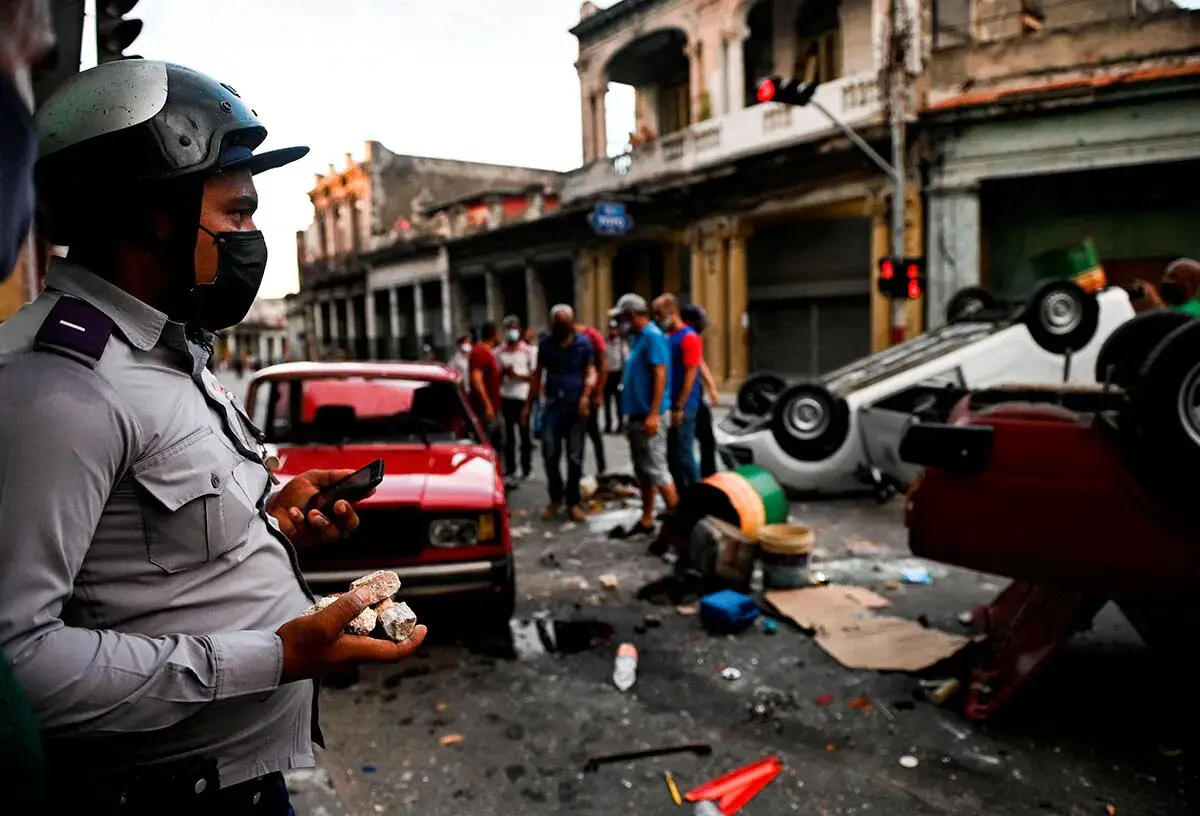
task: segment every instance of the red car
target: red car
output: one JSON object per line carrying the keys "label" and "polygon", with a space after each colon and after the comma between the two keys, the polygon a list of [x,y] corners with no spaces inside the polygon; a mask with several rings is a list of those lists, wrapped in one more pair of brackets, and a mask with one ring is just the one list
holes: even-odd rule
{"label": "red car", "polygon": [[515,582],[508,508],[495,453],[463,395],[456,372],[436,363],[302,363],[281,364],[259,371],[249,384],[246,408],[262,430],[269,450],[279,457],[281,481],[311,469],[357,469],[376,459],[384,460],[387,475],[375,495],[358,505],[361,526],[347,541],[300,550],[299,564],[309,584],[344,589],[351,580],[376,569],[395,570],[402,580],[401,597],[456,594],[473,597],[484,620],[508,621],[515,605]]}

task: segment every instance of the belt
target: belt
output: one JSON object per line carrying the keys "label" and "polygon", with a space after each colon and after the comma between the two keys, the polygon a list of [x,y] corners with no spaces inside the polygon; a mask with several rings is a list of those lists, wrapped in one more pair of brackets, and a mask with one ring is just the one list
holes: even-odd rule
{"label": "belt", "polygon": [[283,816],[290,813],[286,784],[282,774],[276,772],[220,789],[216,761],[211,759],[199,759],[122,771],[100,780],[65,780],[52,788],[74,791],[67,795],[73,809],[101,816],[147,816],[170,813],[174,816]]}

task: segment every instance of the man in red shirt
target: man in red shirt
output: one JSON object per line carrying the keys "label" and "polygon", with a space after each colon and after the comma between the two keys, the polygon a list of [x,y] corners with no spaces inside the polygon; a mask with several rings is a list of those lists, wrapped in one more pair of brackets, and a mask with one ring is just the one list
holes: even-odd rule
{"label": "man in red shirt", "polygon": [[474,346],[469,356],[468,366],[470,382],[469,390],[472,407],[483,422],[491,444],[495,450],[503,473],[504,428],[501,413],[501,397],[500,393],[501,371],[494,349],[498,341],[498,331],[495,323],[487,320],[480,328],[480,340]]}
{"label": "man in red shirt", "polygon": [[606,461],[603,438],[600,429],[598,420],[604,396],[608,370],[605,337],[596,328],[576,322],[575,328],[576,332],[585,336],[592,345],[597,375],[596,383],[592,393],[592,407],[586,422],[586,432],[594,447],[598,477],[606,472]]}

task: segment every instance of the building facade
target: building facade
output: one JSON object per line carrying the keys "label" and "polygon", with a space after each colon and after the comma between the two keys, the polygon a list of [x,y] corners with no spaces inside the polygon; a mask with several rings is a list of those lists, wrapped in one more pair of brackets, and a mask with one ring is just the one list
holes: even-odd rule
{"label": "building facade", "polygon": [[964,285],[980,284],[1015,299],[1027,294],[1034,282],[1028,260],[1040,252],[1090,236],[1098,248],[1111,282],[1128,285],[1137,277],[1156,282],[1168,260],[1183,256],[1200,257],[1200,202],[1193,191],[1200,180],[1200,14],[1161,3],[1096,2],[1045,7],[1044,13],[1033,17],[1016,2],[937,3],[934,13],[953,7],[952,19],[932,19],[934,41],[929,63],[924,121],[928,143],[928,298],[930,319],[940,321],[950,294]]}
{"label": "building facade", "polygon": [[214,349],[217,359],[228,363],[237,357],[252,364],[254,368],[276,364],[292,358],[292,349],[289,337],[287,303],[284,298],[259,298],[254,301],[248,314],[239,324],[218,333]]}

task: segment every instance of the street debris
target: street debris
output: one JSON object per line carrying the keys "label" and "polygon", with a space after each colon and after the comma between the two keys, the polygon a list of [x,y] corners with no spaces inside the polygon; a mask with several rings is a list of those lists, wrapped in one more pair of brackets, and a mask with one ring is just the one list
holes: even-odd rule
{"label": "street debris", "polygon": [[675,606],[676,613],[681,616],[693,616],[697,615],[700,609],[699,604],[682,604]]}
{"label": "street debris", "polygon": [[919,763],[918,759],[910,755],[904,755],[899,758],[899,764],[903,767],[910,769],[918,767]]}
{"label": "street debris", "polygon": [[782,761],[776,756],[772,755],[761,761],[742,767],[695,788],[688,792],[684,798],[691,802],[718,802],[718,808],[715,812],[728,816],[737,812],[760,792],[782,772]]}
{"label": "street debris", "polygon": [[799,704],[794,694],[766,686],[757,686],[753,693],[753,698],[748,707],[751,719],[763,721],[773,718],[776,714],[795,710]]}
{"label": "street debris", "polygon": [[885,548],[874,542],[867,540],[858,540],[848,545],[847,549],[850,554],[857,558],[865,558],[876,557],[886,552]]}
{"label": "street debris", "polygon": [[969,626],[973,623],[974,616],[972,611],[965,611],[956,616],[959,623],[965,626]]}
{"label": "street debris", "polygon": [[519,539],[530,534],[535,530],[532,524],[523,524],[511,528],[510,534],[513,539]]}
{"label": "street debris", "polygon": [[927,699],[935,705],[941,706],[954,697],[961,689],[961,681],[955,678],[933,681],[922,681],[922,687],[925,691]]}
{"label": "street debris", "polygon": [[735,667],[727,667],[721,671],[722,678],[731,682],[741,679],[743,675],[741,670]]}
{"label": "street debris", "polygon": [[932,584],[933,579],[931,574],[927,567],[909,567],[901,570],[901,578],[903,582],[907,584],[926,585]]}
{"label": "street debris", "polygon": [[581,590],[585,590],[589,589],[589,583],[583,577],[575,575],[577,576],[569,576],[563,580],[567,587]]}
{"label": "street debris", "polygon": [[461,734],[449,734],[441,737],[439,740],[440,746],[451,746],[459,744],[465,739]]}
{"label": "street debris", "polygon": [[831,705],[835,698],[833,693],[825,693],[818,696],[814,701],[817,705],[824,706]]}
{"label": "street debris", "polygon": [[778,624],[773,618],[767,617],[761,617],[761,624],[763,633],[767,635],[774,635],[778,630]]}
{"label": "street debris", "polygon": [[629,643],[622,643],[618,648],[616,658],[614,663],[613,682],[617,689],[622,692],[628,691],[635,684],[638,659],[637,647]]}
{"label": "street debris", "polygon": [[682,798],[675,781],[670,771],[664,771],[664,779],[673,802],[677,806],[682,806]]}
{"label": "street debris", "polygon": [[971,732],[956,725],[940,717],[935,720],[941,728],[951,734],[957,739],[961,741],[966,739],[970,736]]}
{"label": "street debris", "polygon": [[723,590],[703,597],[700,603],[700,612],[703,626],[710,632],[725,634],[740,632],[750,626],[761,614],[752,596],[730,590]]}
{"label": "street debris", "polygon": [[861,696],[848,701],[847,706],[852,709],[863,711],[865,713],[871,713],[874,707],[869,697],[865,696]]}
{"label": "street debris", "polygon": [[597,580],[603,588],[610,590],[617,590],[619,582],[617,575],[611,573],[607,573],[599,576]]}
{"label": "street debris", "polygon": [[606,755],[593,756],[588,758],[583,768],[584,773],[590,773],[607,764],[629,762],[641,759],[652,758],[683,753],[689,753],[699,756],[710,756],[713,748],[707,743],[692,743],[679,745]]}

